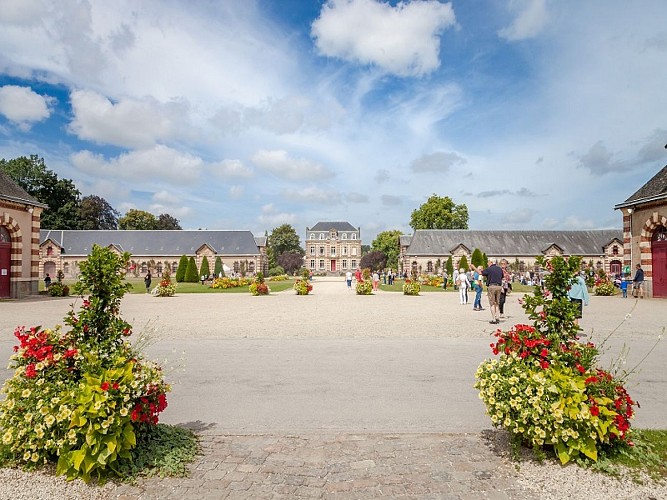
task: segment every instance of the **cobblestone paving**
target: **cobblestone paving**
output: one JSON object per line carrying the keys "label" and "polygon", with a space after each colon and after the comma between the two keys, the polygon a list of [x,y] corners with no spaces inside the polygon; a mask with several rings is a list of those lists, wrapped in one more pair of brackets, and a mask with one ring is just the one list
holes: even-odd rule
{"label": "cobblestone paving", "polygon": [[490,499],[499,500],[536,498],[533,492],[524,491],[517,483],[514,469],[491,450],[490,446],[482,436],[474,434],[409,433],[405,434],[328,434],[284,436],[276,435],[248,435],[202,436],[202,454],[192,466],[190,476],[185,479],[148,479],[135,486],[120,486],[114,494],[122,500],[138,499],[259,499],[296,498],[351,499],[391,498],[448,499],[455,500]]}

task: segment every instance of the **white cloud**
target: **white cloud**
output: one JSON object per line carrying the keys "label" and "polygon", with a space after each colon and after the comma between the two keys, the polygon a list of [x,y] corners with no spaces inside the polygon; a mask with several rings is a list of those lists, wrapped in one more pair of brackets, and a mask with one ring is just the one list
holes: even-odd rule
{"label": "white cloud", "polygon": [[548,16],[546,4],[546,0],[510,0],[509,5],[510,9],[518,12],[517,16],[511,24],[498,32],[499,36],[510,41],[517,41],[532,38],[538,35],[545,26]]}
{"label": "white cloud", "polygon": [[340,204],[341,200],[341,195],[339,192],[332,190],[325,190],[311,186],[306,188],[295,190],[288,190],[287,193],[290,199],[297,200],[306,203],[331,205]]}
{"label": "white cloud", "polygon": [[245,193],[245,189],[241,186],[234,185],[229,188],[229,195],[232,200],[238,200],[242,199]]}
{"label": "white cloud", "polygon": [[54,102],[53,98],[35,93],[31,88],[12,85],[7,85],[0,88],[0,114],[4,115],[7,119],[18,124],[24,130],[29,130],[31,123],[42,121],[49,117],[51,113],[50,107]]}
{"label": "white cloud", "polygon": [[180,220],[184,217],[186,217],[192,213],[192,208],[185,206],[165,205],[158,203],[149,205],[148,211],[156,216],[162,214],[168,214]]}
{"label": "white cloud", "polygon": [[383,194],[380,198],[383,206],[397,206],[402,204],[402,200],[400,196],[391,195]]}
{"label": "white cloud", "polygon": [[285,179],[298,181],[307,180],[315,180],[332,177],[334,174],[324,166],[303,158],[290,158],[285,150],[260,150],[252,156],[253,163],[259,168],[264,171]]}
{"label": "white cloud", "polygon": [[172,205],[177,204],[181,201],[179,197],[165,190],[161,190],[154,193],[152,197],[152,200],[157,203],[166,204]]}
{"label": "white cloud", "polygon": [[40,18],[43,13],[44,8],[40,0],[0,0],[0,23],[9,25],[30,26],[38,23]]}
{"label": "white cloud", "polygon": [[296,219],[295,214],[278,211],[273,204],[266,204],[261,207],[261,212],[257,220],[266,227],[276,227],[283,224],[293,224]]}
{"label": "white cloud", "polygon": [[598,141],[590,147],[588,151],[578,157],[579,159],[580,166],[589,170],[592,174],[599,175],[603,175],[610,172],[623,170],[625,166],[622,162],[613,160],[614,156],[607,148],[602,141]]}
{"label": "white cloud", "polygon": [[318,19],[313,22],[311,32],[319,52],[323,55],[356,62],[363,65],[370,64],[378,66],[388,72],[403,76],[418,76],[432,72],[440,66],[439,53],[440,40],[439,36],[445,29],[455,24],[455,16],[451,3],[441,3],[437,1],[401,2],[394,6],[375,0],[331,0],[323,5]]}
{"label": "white cloud", "polygon": [[501,221],[503,224],[514,225],[521,225],[529,223],[532,219],[535,214],[535,210],[530,208],[519,208],[507,213],[502,216]]}
{"label": "white cloud", "polygon": [[225,159],[225,160],[211,164],[209,168],[212,172],[223,179],[230,178],[247,178],[252,177],[253,173],[251,169],[243,164],[241,160]]}
{"label": "white cloud", "polygon": [[420,173],[434,172],[439,173],[444,173],[449,172],[452,167],[465,164],[467,160],[456,153],[452,152],[448,153],[442,152],[435,152],[437,153],[426,154],[415,160],[410,167],[413,172]]}
{"label": "white cloud", "polygon": [[181,103],[159,103],[155,99],[146,97],[142,100],[126,99],[113,103],[107,98],[93,91],[74,90],[70,97],[74,117],[68,128],[81,139],[93,141],[97,143],[132,148],[144,148],[176,137],[179,129],[187,119],[187,106]]}
{"label": "white cloud", "polygon": [[203,163],[200,158],[159,145],[149,149],[125,153],[109,160],[85,150],[74,154],[70,158],[73,165],[78,169],[91,175],[102,177],[112,175],[135,180],[143,184],[150,184],[158,180],[167,180],[182,184],[193,183],[198,179]]}

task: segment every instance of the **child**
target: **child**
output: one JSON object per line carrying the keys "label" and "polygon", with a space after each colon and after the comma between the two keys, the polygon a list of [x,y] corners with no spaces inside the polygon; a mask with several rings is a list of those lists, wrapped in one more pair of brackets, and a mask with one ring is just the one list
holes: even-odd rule
{"label": "child", "polygon": [[622,280],[621,279],[620,287],[622,294],[623,298],[627,298],[628,280],[628,275],[624,276]]}

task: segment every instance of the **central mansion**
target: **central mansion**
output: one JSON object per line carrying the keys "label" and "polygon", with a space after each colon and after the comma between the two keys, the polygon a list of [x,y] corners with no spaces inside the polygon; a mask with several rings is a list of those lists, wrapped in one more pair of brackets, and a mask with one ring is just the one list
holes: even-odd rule
{"label": "central mansion", "polygon": [[356,228],[347,222],[319,222],[311,228],[306,227],[306,238],[305,245],[306,254],[304,259],[306,267],[313,272],[338,274],[357,269],[361,256],[361,233],[360,228]]}

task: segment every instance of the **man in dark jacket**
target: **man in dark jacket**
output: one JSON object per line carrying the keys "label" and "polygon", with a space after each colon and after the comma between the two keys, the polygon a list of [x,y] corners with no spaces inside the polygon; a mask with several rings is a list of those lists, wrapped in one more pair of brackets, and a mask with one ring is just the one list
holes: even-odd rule
{"label": "man in dark jacket", "polygon": [[503,270],[497,265],[497,261],[494,260],[488,268],[482,271],[482,275],[487,279],[488,292],[488,296],[492,317],[491,324],[498,324],[500,315],[499,308],[499,301],[502,290]]}

